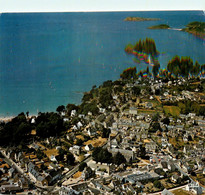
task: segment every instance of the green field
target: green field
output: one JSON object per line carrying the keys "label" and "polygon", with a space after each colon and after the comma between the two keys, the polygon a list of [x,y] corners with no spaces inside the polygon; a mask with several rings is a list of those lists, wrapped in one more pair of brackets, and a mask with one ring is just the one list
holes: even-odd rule
{"label": "green field", "polygon": [[165,112],[165,113],[169,115],[170,114],[173,116],[179,116],[180,112],[180,108],[176,106],[163,106],[163,108]]}

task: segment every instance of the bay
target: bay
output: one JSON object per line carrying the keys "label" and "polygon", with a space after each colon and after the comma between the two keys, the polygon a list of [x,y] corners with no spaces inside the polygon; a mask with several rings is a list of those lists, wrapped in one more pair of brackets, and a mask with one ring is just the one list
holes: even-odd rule
{"label": "bay", "polygon": [[[132,66],[137,66],[137,70],[144,69],[148,66],[142,63],[139,65],[134,63],[131,56],[127,55],[124,51],[125,46],[129,43],[134,43],[147,37],[155,39],[158,51],[165,53],[159,56],[159,61],[162,68],[166,67],[169,60],[175,55],[184,56],[190,56],[194,61],[197,60],[201,64],[205,64],[205,41],[185,32],[181,32],[176,30],[153,30],[147,29],[147,27],[164,23],[176,29],[184,28],[187,23],[194,21],[205,21],[204,11],[155,11],[153,12],[107,12],[53,13],[12,13],[0,15],[0,116],[12,116],[22,112],[28,111],[32,114],[36,114],[39,112],[54,111],[58,105],[73,103],[80,104],[83,92],[90,90],[93,85],[98,85],[107,80],[113,80],[118,79],[121,72],[126,68]],[[160,21],[129,22],[123,21],[127,16],[154,18],[160,18]]]}

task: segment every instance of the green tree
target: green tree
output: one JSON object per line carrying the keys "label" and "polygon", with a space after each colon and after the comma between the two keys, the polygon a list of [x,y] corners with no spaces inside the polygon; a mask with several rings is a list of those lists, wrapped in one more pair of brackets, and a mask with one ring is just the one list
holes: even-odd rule
{"label": "green tree", "polygon": [[56,110],[58,113],[64,112],[65,110],[65,106],[63,105],[59,106],[58,106]]}
{"label": "green tree", "polygon": [[77,139],[76,144],[77,145],[81,146],[83,144],[83,140],[81,139]]}
{"label": "green tree", "polygon": [[138,152],[138,156],[142,158],[145,158],[146,154],[146,150],[144,146],[142,145],[141,144]]}
{"label": "green tree", "polygon": [[72,110],[74,110],[78,111],[78,109],[79,107],[74,104],[67,104],[66,108],[67,110],[67,114],[70,115]]}
{"label": "green tree", "polygon": [[82,172],[83,171],[86,166],[87,168],[87,163],[83,162],[81,163],[80,163],[79,167],[79,171]]}
{"label": "green tree", "polygon": [[110,134],[111,131],[109,130],[111,129],[103,128],[102,133],[102,138],[108,138]]}
{"label": "green tree", "polygon": [[63,120],[57,113],[50,112],[52,113],[42,113],[37,117],[36,122],[36,132],[38,136],[42,137],[46,137],[58,135],[63,131],[65,131],[65,128]]}
{"label": "green tree", "polygon": [[193,67],[192,71],[192,75],[197,76],[199,75],[201,68],[199,63],[197,62],[199,61],[196,61],[194,66]]}
{"label": "green tree", "polygon": [[158,111],[157,113],[153,115],[152,120],[152,121],[156,121],[155,122],[159,120],[159,116],[160,118]]}
{"label": "green tree", "polygon": [[156,188],[163,189],[163,186],[159,180],[155,180],[153,183]]}
{"label": "green tree", "polygon": [[92,155],[94,160],[97,162],[106,163],[111,163],[112,161],[112,155],[109,151],[108,153],[108,150],[100,147],[95,147],[97,148],[94,148]]}
{"label": "green tree", "polygon": [[64,154],[65,156],[67,152],[61,148],[58,150],[58,160],[60,161],[64,161]]}
{"label": "green tree", "polygon": [[170,124],[170,120],[169,117],[165,117],[162,121],[164,124],[169,125]]}
{"label": "green tree", "polygon": [[66,156],[67,156],[67,162],[69,165],[73,165],[75,161],[75,158],[72,153],[68,152]]}
{"label": "green tree", "polygon": [[154,64],[153,69],[152,67],[152,71],[154,78],[156,78],[159,72],[160,66],[159,62],[157,60]]}
{"label": "green tree", "polygon": [[111,87],[107,87],[105,88],[101,88],[100,90],[99,99],[99,103],[103,106],[101,107],[108,108],[111,104],[112,106],[113,101],[112,94],[112,89]]}
{"label": "green tree", "polygon": [[140,87],[134,86],[132,89],[132,90],[137,97],[138,94],[139,96],[141,91]]}
{"label": "green tree", "polygon": [[117,165],[119,165],[123,163],[126,163],[126,160],[124,156],[119,152],[114,156],[113,161],[113,163]]}
{"label": "green tree", "polygon": [[123,79],[132,79],[130,78],[136,79],[136,67],[131,68],[133,67],[131,67],[126,69],[125,69],[121,75],[120,73],[120,77]]}
{"label": "green tree", "polygon": [[29,139],[32,127],[27,120],[25,115],[24,113],[20,113],[19,115],[14,118],[9,122],[5,124],[1,124],[0,139],[0,145],[9,145],[7,144],[15,145],[21,143],[25,143],[26,140]]}

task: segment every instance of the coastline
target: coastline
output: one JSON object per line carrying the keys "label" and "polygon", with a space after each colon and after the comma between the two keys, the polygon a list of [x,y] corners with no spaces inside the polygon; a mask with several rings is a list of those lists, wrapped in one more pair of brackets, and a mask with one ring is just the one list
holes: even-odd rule
{"label": "coastline", "polygon": [[[14,118],[17,116],[18,116],[18,114],[15,116],[0,116],[0,123],[3,122],[7,123],[8,122],[9,122]],[[29,119],[33,118],[34,116],[35,118],[39,115],[29,115],[28,118]]]}
{"label": "coastline", "polygon": [[0,120],[0,122],[8,122],[12,120],[15,116],[10,116],[2,117],[1,115]]}

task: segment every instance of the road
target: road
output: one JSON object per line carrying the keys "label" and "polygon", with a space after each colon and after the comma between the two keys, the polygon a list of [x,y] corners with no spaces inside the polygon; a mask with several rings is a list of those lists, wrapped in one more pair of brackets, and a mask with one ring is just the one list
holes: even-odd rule
{"label": "road", "polygon": [[15,162],[6,155],[5,151],[1,148],[0,149],[1,154],[5,157],[5,161],[11,166],[13,165],[19,173],[24,175],[25,174],[23,169],[18,166]]}

